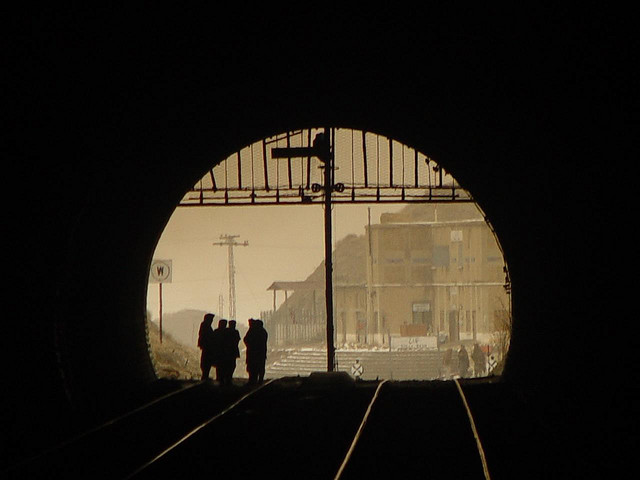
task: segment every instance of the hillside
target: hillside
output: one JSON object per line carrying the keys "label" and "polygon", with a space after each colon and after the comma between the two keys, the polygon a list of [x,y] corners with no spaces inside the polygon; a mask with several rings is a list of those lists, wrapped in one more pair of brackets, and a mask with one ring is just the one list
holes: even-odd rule
{"label": "hillside", "polygon": [[199,351],[185,346],[178,342],[169,334],[163,330],[163,343],[159,342],[159,330],[157,325],[152,322],[147,322],[149,344],[152,358],[158,377],[163,378],[190,379],[200,379],[199,357],[200,355]]}
{"label": "hillside", "polygon": [[[177,312],[163,315],[163,343],[159,342],[159,328],[156,322],[147,322],[150,349],[157,375],[161,378],[192,379],[199,379],[201,374],[199,365],[200,359],[200,351],[197,347],[197,338],[200,324],[205,312],[197,310],[184,310]],[[246,377],[244,366],[244,346],[241,341],[240,346],[242,358],[238,360],[235,377]],[[237,328],[242,339],[246,333],[246,327],[239,324]],[[212,373],[212,378],[216,375]]]}

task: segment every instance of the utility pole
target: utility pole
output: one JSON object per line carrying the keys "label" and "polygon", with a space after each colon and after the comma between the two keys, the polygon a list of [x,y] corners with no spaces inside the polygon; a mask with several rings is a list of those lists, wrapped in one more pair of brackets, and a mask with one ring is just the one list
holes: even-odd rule
{"label": "utility pole", "polygon": [[298,147],[276,148],[271,149],[272,158],[286,158],[305,157],[316,156],[323,164],[320,168],[324,168],[323,185],[312,184],[312,192],[318,192],[324,189],[325,271],[325,300],[327,320],[326,330],[327,350],[327,370],[332,373],[335,369],[334,323],[333,316],[333,286],[332,277],[333,273],[332,252],[332,223],[331,212],[332,204],[331,197],[334,190],[340,192],[344,191],[344,184],[334,184],[333,180],[334,162],[334,153],[331,142],[330,128],[325,128],[323,133],[318,133],[315,138],[311,147]]}
{"label": "utility pole", "polygon": [[224,299],[222,293],[219,294],[218,305],[218,313],[220,317],[224,318]]}
{"label": "utility pole", "polygon": [[373,272],[374,268],[373,261],[372,235],[371,228],[371,208],[368,207],[367,241],[368,243],[367,255],[368,259],[367,264],[366,302],[367,320],[367,332],[371,326],[371,330],[375,333],[372,335],[374,343],[379,341],[384,342],[377,337],[381,332],[378,319],[375,316],[375,307],[373,303]]}
{"label": "utility pole", "polygon": [[223,242],[214,242],[213,245],[224,246],[228,246],[228,262],[229,284],[229,320],[236,320],[235,283],[234,247],[239,246],[248,246],[248,240],[241,243],[237,242],[235,239],[239,237],[238,235],[221,235],[220,238]]}
{"label": "utility pole", "polygon": [[326,305],[327,323],[326,327],[327,347],[327,368],[329,372],[334,371],[335,363],[334,329],[333,308],[333,285],[332,281],[333,273],[332,250],[332,231],[331,202],[333,187],[333,173],[334,167],[333,156],[328,129],[326,129],[322,137],[318,136],[314,139],[314,143],[324,148],[326,153],[319,159],[324,160],[324,201],[325,247],[325,275]]}

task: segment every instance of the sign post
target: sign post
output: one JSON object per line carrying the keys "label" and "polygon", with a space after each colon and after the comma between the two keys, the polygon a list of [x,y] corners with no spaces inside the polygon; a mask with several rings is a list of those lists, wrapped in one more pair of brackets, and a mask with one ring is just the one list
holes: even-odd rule
{"label": "sign post", "polygon": [[162,306],[163,308],[162,299],[162,283],[171,283],[172,277],[172,260],[153,260],[152,262],[150,274],[150,283],[158,283],[159,287],[159,340],[162,344]]}
{"label": "sign post", "polygon": [[351,373],[356,379],[360,379],[363,373],[363,367],[361,363],[360,364],[359,359],[356,359],[355,363],[352,365],[351,369]]}

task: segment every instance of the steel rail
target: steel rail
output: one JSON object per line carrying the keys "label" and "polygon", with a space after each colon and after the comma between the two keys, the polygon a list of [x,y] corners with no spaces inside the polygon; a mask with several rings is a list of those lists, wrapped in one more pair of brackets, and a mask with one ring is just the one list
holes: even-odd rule
{"label": "steel rail", "polygon": [[133,478],[140,473],[158,461],[204,428],[236,407],[246,399],[274,381],[274,378],[266,381],[258,387],[244,395],[220,412],[193,429],[185,435],[151,459],[142,465],[130,474],[124,478],[127,480]]}
{"label": "steel rail", "polygon": [[468,403],[458,379],[453,379],[456,385],[466,411],[471,427],[482,464],[485,480],[491,480],[484,450],[481,443],[475,423],[475,422]]}
{"label": "steel rail", "polygon": [[188,391],[195,387],[202,386],[205,382],[200,381],[161,396],[151,401],[125,413],[81,433],[39,453],[7,468],[3,472],[10,472],[26,466],[75,444],[89,436],[105,430],[120,422],[161,402]]}
{"label": "steel rail", "polygon": [[382,387],[388,380],[382,380],[377,387],[372,399],[367,408],[357,432],[346,455],[333,480],[339,480],[354,451],[357,444],[361,436],[365,426],[367,422],[373,406],[379,395],[379,393]]}

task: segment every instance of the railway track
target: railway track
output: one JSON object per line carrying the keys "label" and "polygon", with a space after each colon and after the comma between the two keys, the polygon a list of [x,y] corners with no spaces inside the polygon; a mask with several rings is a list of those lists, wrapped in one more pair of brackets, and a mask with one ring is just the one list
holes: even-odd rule
{"label": "railway track", "polygon": [[[331,386],[316,384],[311,377],[287,384],[274,383],[255,395],[247,395],[227,410],[199,427],[132,474],[130,479],[173,478],[187,478],[194,475],[213,476],[220,478],[252,478],[259,476],[278,478],[313,478],[324,479],[373,478],[404,473],[409,466],[419,474],[431,473],[433,478],[490,478],[475,428],[470,422],[469,411],[460,386],[448,381],[447,387],[424,393],[417,402],[398,404],[398,392],[406,396],[406,386],[397,387],[391,382],[360,382],[350,387],[346,382]],[[436,412],[443,395],[458,407]],[[429,411],[435,422],[425,428],[420,419]],[[456,462],[442,463],[443,455],[457,456]],[[424,446],[418,449],[406,446],[416,444]],[[389,430],[389,425],[395,425],[395,430]],[[443,442],[443,438],[451,438],[450,442]]]}
{"label": "railway track", "polygon": [[[514,422],[514,417],[501,419],[479,385],[450,382],[353,382],[345,375],[314,374],[308,377],[289,377],[270,381],[257,388],[242,386],[226,389],[203,383],[161,398],[3,474],[3,478],[98,478],[127,479],[190,478],[198,476],[239,479],[261,476],[278,479],[329,479],[394,478],[398,477],[487,479],[506,478],[536,478],[521,474],[527,455],[519,451],[504,424]],[[552,475],[558,472],[552,464],[547,468],[539,461],[526,466],[526,473],[538,472],[546,478],[571,478]],[[543,435],[524,414],[519,420],[530,427],[526,434],[542,439]],[[552,449],[541,449],[552,461]],[[486,437],[490,438],[488,451],[483,446]]]}
{"label": "railway track", "polygon": [[142,459],[152,458],[162,445],[168,445],[235,400],[244,391],[240,389],[221,391],[208,382],[198,382],[170,392],[79,434],[36,455],[0,471],[0,478],[6,479],[73,478],[122,478],[140,465]]}

